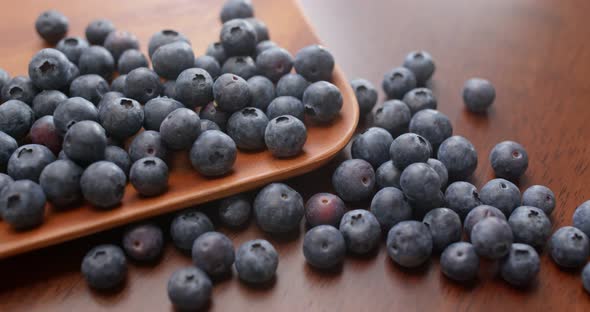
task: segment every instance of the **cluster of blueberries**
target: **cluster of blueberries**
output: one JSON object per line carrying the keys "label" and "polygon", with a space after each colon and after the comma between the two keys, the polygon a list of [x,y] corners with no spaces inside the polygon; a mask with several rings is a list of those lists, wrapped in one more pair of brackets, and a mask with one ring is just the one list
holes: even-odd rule
{"label": "cluster of blueberries", "polygon": [[334,57],[321,45],[306,46],[294,56],[270,40],[266,24],[254,18],[250,1],[228,1],[223,10],[220,41],[209,46],[204,56],[195,57],[188,38],[175,30],[163,30],[154,34],[149,41],[147,57],[139,51],[139,42],[133,34],[115,29],[110,21],[102,19],[91,22],[86,29],[86,38],[67,37],[68,19],[53,9],[40,14],[35,25],[38,33],[48,43],[57,46],[38,51],[29,62],[28,76],[11,77],[0,69],[0,86],[2,102],[0,110],[0,214],[3,220],[17,230],[26,230],[40,225],[44,221],[46,200],[58,209],[74,206],[85,200],[99,209],[110,209],[119,206],[128,180],[141,196],[157,196],[167,191],[169,175],[168,160],[173,151],[186,151],[195,170],[205,177],[218,177],[231,173],[239,150],[256,151],[267,149],[277,158],[295,157],[301,153],[307,138],[306,124],[328,124],[339,116],[343,100],[340,90],[330,82],[334,67]]}

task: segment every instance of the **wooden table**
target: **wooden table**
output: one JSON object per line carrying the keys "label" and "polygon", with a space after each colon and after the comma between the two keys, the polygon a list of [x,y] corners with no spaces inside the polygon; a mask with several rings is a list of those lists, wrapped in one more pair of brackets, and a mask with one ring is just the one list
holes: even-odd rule
{"label": "wooden table", "polygon": [[[349,78],[366,77],[379,86],[383,72],[400,63],[407,51],[424,48],[436,58],[437,70],[431,85],[439,101],[439,109],[453,121],[454,133],[470,138],[479,152],[479,166],[472,180],[478,187],[493,176],[487,156],[494,144],[505,139],[517,140],[526,147],[530,156],[529,170],[519,184],[522,190],[533,184],[546,184],[556,192],[558,206],[552,217],[554,228],[570,224],[575,207],[590,197],[590,139],[590,46],[586,43],[590,37],[590,1],[523,0],[385,1],[302,0],[305,10],[324,42],[333,52]],[[281,256],[276,281],[268,288],[249,288],[235,278],[216,282],[210,309],[218,311],[432,311],[445,310],[507,311],[517,309],[541,311],[590,311],[590,296],[583,291],[578,271],[560,271],[543,252],[540,279],[532,288],[523,291],[512,288],[497,277],[497,267],[492,263],[483,263],[478,283],[466,286],[451,283],[440,274],[437,257],[419,270],[403,270],[392,263],[383,247],[371,257],[348,257],[340,272],[319,272],[306,265],[301,250],[302,234],[279,238],[266,236],[253,225],[242,231],[220,230],[233,238],[236,245],[256,237],[265,237],[275,244]],[[89,290],[79,274],[80,259],[93,244],[119,241],[120,229],[1,261],[0,262],[0,311],[159,311],[171,309],[165,292],[167,279],[174,270],[190,263],[190,258],[169,246],[160,264],[156,266],[131,265],[127,283],[118,293],[100,294]],[[220,1],[195,4],[195,0],[167,1],[96,1],[91,3],[59,0],[52,5],[65,12],[84,12],[71,18],[73,33],[80,33],[88,19],[103,16],[121,21],[118,26],[138,34],[144,45],[150,34],[162,27],[180,28],[192,19],[216,19]],[[0,60],[2,67],[24,72],[18,53],[24,41],[35,40],[32,26],[35,16],[50,4],[30,0],[6,3],[0,11],[1,52],[11,51],[15,57]],[[487,116],[476,116],[464,111],[460,93],[463,82],[474,75],[494,81],[497,91],[496,104]],[[324,168],[287,182],[308,197],[315,192],[331,190],[330,175],[341,156]],[[272,11],[293,9],[291,2],[255,1],[260,16],[271,25],[279,22],[272,19]],[[208,35],[194,39],[200,47],[216,38]],[[188,15],[187,9],[211,8]],[[349,208],[367,208],[363,202]],[[271,28],[271,36],[281,30]],[[295,28],[301,23],[292,21]]]}

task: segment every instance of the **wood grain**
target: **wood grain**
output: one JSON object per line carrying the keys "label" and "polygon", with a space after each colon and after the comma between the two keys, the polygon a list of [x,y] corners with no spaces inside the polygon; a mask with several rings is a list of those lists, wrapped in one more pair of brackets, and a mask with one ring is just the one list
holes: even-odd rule
{"label": "wood grain", "polygon": [[[232,172],[220,178],[206,178],[191,168],[187,151],[177,152],[171,157],[169,187],[165,195],[149,198],[141,197],[129,183],[126,188],[125,195],[120,206],[108,211],[94,209],[89,203],[68,211],[53,210],[49,204],[45,223],[32,231],[17,232],[4,222],[0,222],[0,258],[6,257],[98,232],[120,225],[231,195],[316,169],[334,157],[347,143],[353,134],[358,121],[358,107],[351,89],[341,70],[337,68],[334,73],[333,81],[342,91],[344,102],[340,116],[330,125],[308,125],[308,136],[302,155],[286,159],[277,159],[267,151],[252,153],[239,152]],[[193,18],[195,12],[218,11],[218,7],[204,2],[190,4],[180,1],[174,5],[186,8],[183,12],[170,13],[162,24],[151,23],[141,28],[137,28],[143,18],[152,19],[149,15],[131,15],[133,6],[123,7],[113,2],[108,5],[109,10],[102,13],[122,29],[126,29],[137,34],[145,49],[151,33],[167,27],[178,30],[187,35],[192,42],[197,55],[201,55],[210,41],[202,41],[203,36],[214,40],[219,33],[220,25],[217,14],[197,21]],[[319,40],[310,30],[297,7],[291,4],[290,13],[300,17],[288,23],[289,13],[266,20],[270,28],[283,30],[273,33],[273,39],[293,53],[306,45]],[[22,15],[18,20],[14,17],[3,20],[5,31],[12,23],[30,27],[21,33],[9,32],[8,36],[18,35],[32,40],[22,40],[25,45],[16,47],[12,50],[0,51],[0,61],[14,54],[19,56],[7,69],[12,75],[25,74],[30,57],[37,51],[40,40],[32,32],[31,23],[22,23]],[[63,13],[72,18],[71,33],[83,32],[84,28],[77,23],[81,16],[79,7],[71,6],[63,8]],[[32,21],[40,11],[40,7],[33,6],[28,17]],[[141,2],[146,9],[157,7],[159,2]],[[120,18],[121,12],[127,12],[131,18]],[[80,20],[88,22],[90,18]],[[307,34],[303,39],[300,34]]]}
{"label": "wood grain", "polygon": [[[387,69],[400,63],[407,51],[420,48],[430,51],[437,61],[437,71],[431,85],[439,101],[439,109],[452,119],[455,133],[468,137],[479,151],[479,166],[472,180],[478,187],[493,176],[487,155],[493,145],[504,139],[517,140],[528,149],[531,166],[519,184],[522,190],[533,184],[546,184],[554,190],[558,199],[558,205],[552,217],[554,229],[571,223],[571,215],[578,204],[589,198],[590,162],[588,131],[590,92],[590,47],[586,42],[590,35],[590,1],[522,0],[460,0],[448,1],[426,0],[404,1],[303,0],[304,7],[323,41],[335,54],[338,62],[350,78],[366,77],[378,85]],[[249,239],[259,237],[269,238],[281,254],[276,282],[271,287],[259,289],[246,287],[235,279],[216,282],[210,309],[216,311],[577,311],[590,311],[590,296],[582,289],[579,271],[560,271],[543,251],[539,281],[530,289],[518,290],[508,286],[497,277],[497,267],[492,263],[483,263],[477,283],[465,286],[450,282],[441,275],[436,257],[426,266],[418,270],[403,270],[391,263],[383,247],[371,258],[347,257],[341,270],[333,273],[317,272],[306,265],[301,252],[302,234],[291,238],[270,237],[262,233],[253,225],[241,231],[220,230],[232,237],[236,246]],[[98,294],[87,289],[78,271],[81,258],[92,245],[103,242],[118,242],[121,234],[118,230],[0,261],[0,311],[171,311],[165,292],[167,278],[178,267],[190,264],[190,259],[170,246],[160,264],[153,268],[131,264],[127,285],[120,292],[113,294]],[[463,82],[471,76],[484,76],[495,83],[498,95],[494,108],[487,116],[476,116],[465,111],[461,103],[460,92]],[[287,182],[301,192],[306,199],[315,192],[330,191],[330,176],[337,161],[320,169]],[[276,12],[293,11],[293,3],[267,0],[255,1],[258,15],[269,23]],[[117,13],[102,1],[100,5],[86,4],[74,29],[79,29],[91,17]],[[153,17],[158,10],[170,15],[150,24],[175,26],[168,17],[186,10],[163,4],[157,8],[142,9],[146,16]],[[38,5],[22,1],[9,6],[14,9],[1,11],[2,30],[7,29],[3,20],[17,12],[39,11]],[[209,8],[194,14],[194,19],[215,18],[219,3],[207,1],[198,8]],[[30,20],[15,19],[14,33],[31,34]],[[125,26],[136,32],[152,33],[151,25],[135,25],[131,22]],[[18,38],[6,35],[0,50],[20,42]],[[298,31],[300,40],[309,41],[306,28]],[[367,208],[367,203],[354,203],[348,208]],[[55,4],[66,12],[66,0],[61,0]],[[194,1],[179,1],[182,5],[195,6]],[[279,29],[271,29],[271,36],[278,36]],[[214,206],[207,205],[206,210],[214,212]],[[292,15],[288,24],[297,22]]]}

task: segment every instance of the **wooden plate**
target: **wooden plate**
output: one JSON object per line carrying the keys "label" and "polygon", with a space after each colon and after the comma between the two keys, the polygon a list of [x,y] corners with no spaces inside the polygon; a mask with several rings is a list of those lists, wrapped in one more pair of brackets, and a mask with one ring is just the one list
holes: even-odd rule
{"label": "wooden plate", "polygon": [[[100,211],[86,205],[64,212],[55,212],[48,204],[45,224],[35,229],[23,232],[15,232],[5,223],[0,221],[0,258],[3,258],[87,235],[137,220],[169,212],[255,188],[273,181],[278,181],[310,171],[324,164],[347,144],[357,125],[359,112],[354,95],[342,71],[337,67],[334,73],[333,83],[343,92],[344,104],[340,117],[328,127],[310,126],[303,154],[295,158],[283,160],[273,158],[269,152],[249,153],[239,152],[233,173],[219,179],[208,179],[201,176],[192,169],[186,152],[177,153],[171,161],[170,186],[166,194],[153,198],[142,198],[128,184],[122,205],[112,210]],[[145,52],[149,37],[156,31],[167,28],[178,30],[190,38],[196,55],[203,55],[208,43],[216,41],[221,26],[218,16],[222,1],[180,1],[172,2],[153,0],[142,1],[142,12],[152,12],[139,16],[133,13],[136,2],[105,0],[91,3],[72,1],[71,5],[56,8],[70,18],[70,35],[83,36],[85,25],[94,18],[104,17],[112,20],[118,29],[127,30],[137,35],[141,42],[141,48]],[[48,5],[34,1],[24,1],[22,10],[17,14],[11,14],[0,20],[0,32],[3,40],[0,44],[0,66],[13,75],[26,75],[28,62],[33,54],[44,46],[36,34],[33,27],[35,18]],[[319,41],[296,1],[281,1],[279,5],[272,1],[255,1],[256,16],[269,26],[271,38],[294,54],[302,47]],[[166,14],[159,14],[161,10],[166,10]]]}

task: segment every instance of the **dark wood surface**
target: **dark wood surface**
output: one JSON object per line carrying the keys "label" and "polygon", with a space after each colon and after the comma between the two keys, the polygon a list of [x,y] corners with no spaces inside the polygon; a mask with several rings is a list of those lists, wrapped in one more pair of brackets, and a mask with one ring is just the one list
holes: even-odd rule
{"label": "dark wood surface", "polygon": [[[586,42],[590,35],[590,1],[523,0],[383,1],[303,0],[303,6],[323,41],[332,51],[349,78],[364,77],[379,85],[384,71],[401,62],[407,51],[420,48],[430,51],[437,61],[437,70],[431,85],[439,101],[439,109],[453,120],[454,133],[468,137],[479,151],[479,166],[472,180],[478,187],[493,177],[487,155],[495,143],[507,139],[519,141],[527,148],[530,158],[529,170],[519,184],[522,190],[533,184],[546,184],[554,190],[558,199],[552,219],[555,228],[571,223],[571,216],[577,205],[590,197],[589,145],[590,95],[590,47]],[[497,277],[497,267],[492,263],[483,263],[478,282],[465,286],[450,282],[441,275],[436,256],[428,265],[416,270],[404,270],[393,264],[383,248],[370,257],[347,257],[341,270],[329,273],[319,272],[306,265],[301,252],[302,233],[288,237],[271,237],[262,233],[253,224],[241,231],[220,230],[232,237],[236,246],[249,239],[265,236],[278,248],[280,261],[275,283],[263,288],[250,288],[239,282],[235,278],[216,282],[210,309],[217,311],[504,311],[520,310],[543,311],[590,311],[590,296],[583,291],[578,271],[560,271],[543,251],[539,281],[529,289],[518,290],[508,286]],[[154,267],[131,264],[127,284],[117,293],[101,294],[88,290],[78,271],[81,258],[93,244],[120,241],[120,229],[106,233],[0,261],[0,311],[84,311],[107,310],[130,311],[165,311],[171,309],[165,291],[167,278],[177,268],[190,264],[190,259],[169,245],[161,262]],[[129,17],[128,23],[121,26],[139,34],[143,39],[161,26],[173,27],[187,20],[170,18],[193,7],[195,1],[177,1],[178,5],[164,4],[140,6],[118,1],[123,10],[110,18],[126,21],[125,14],[133,8],[145,15],[138,26],[139,17]],[[17,49],[20,42],[33,35],[30,10],[37,13],[42,7],[35,1],[12,2],[0,12],[0,22],[3,34],[14,32],[0,43],[0,49]],[[482,76],[494,82],[497,92],[496,104],[487,116],[474,116],[463,109],[460,93],[463,82],[471,76]],[[288,181],[307,198],[315,192],[330,191],[330,176],[337,160],[322,169]],[[67,13],[67,7],[86,13],[72,18],[74,32],[79,33],[87,20],[115,10],[105,1],[90,4],[61,0],[54,5]],[[291,6],[278,1],[257,1],[259,16],[264,20],[270,19],[273,13]],[[216,18],[219,3],[206,2],[208,10],[194,13],[194,19]],[[16,26],[1,22],[6,16],[21,15]],[[195,40],[209,41],[215,39],[209,35]],[[362,202],[349,208],[367,208]],[[206,205],[206,211],[214,211],[213,205]],[[271,28],[271,36],[282,31]]]}

